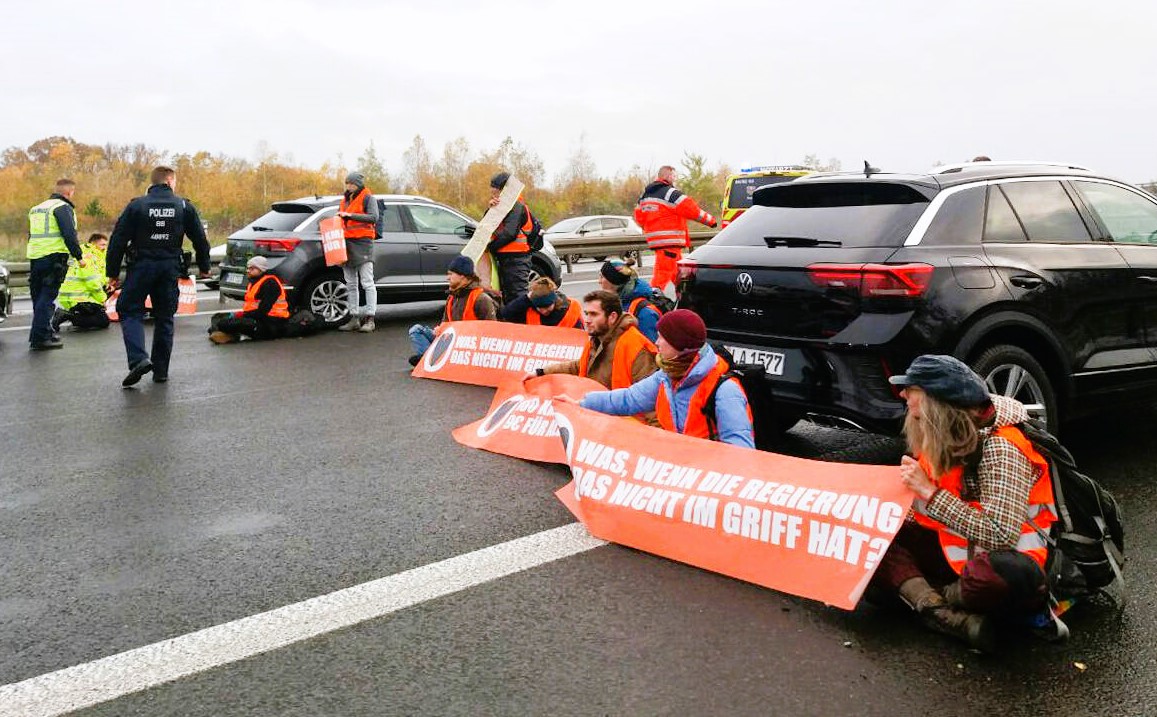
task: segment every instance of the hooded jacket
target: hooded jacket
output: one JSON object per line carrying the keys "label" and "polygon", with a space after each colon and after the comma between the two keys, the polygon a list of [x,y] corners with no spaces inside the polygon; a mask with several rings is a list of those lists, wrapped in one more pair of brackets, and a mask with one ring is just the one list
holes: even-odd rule
{"label": "hooded jacket", "polygon": [[633,277],[618,290],[624,310],[630,311],[631,302],[640,297],[647,301],[636,313],[632,314],[637,319],[639,330],[653,342],[657,341],[658,333],[657,324],[662,315],[650,301],[653,291],[651,284],[646,280],[640,277]]}

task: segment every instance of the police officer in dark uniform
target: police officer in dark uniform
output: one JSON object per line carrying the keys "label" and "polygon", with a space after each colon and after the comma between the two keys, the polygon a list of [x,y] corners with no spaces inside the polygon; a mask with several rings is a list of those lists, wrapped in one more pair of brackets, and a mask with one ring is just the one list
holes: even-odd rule
{"label": "police officer in dark uniform", "polygon": [[[106,273],[112,288],[122,288],[117,303],[130,372],[121,383],[126,387],[134,385],[145,375],[152,371],[154,382],[167,382],[174,330],[174,320],[179,298],[178,280],[183,272],[182,242],[186,235],[192,241],[201,278],[210,276],[209,246],[197,211],[191,203],[175,194],[176,174],[172,168],[161,166],[153,169],[147,194],[131,200],[116,222],[108,247]],[[143,323],[146,296],[151,299],[154,328],[151,356],[146,350]],[[128,264],[123,287],[119,281],[121,263],[127,256]]]}

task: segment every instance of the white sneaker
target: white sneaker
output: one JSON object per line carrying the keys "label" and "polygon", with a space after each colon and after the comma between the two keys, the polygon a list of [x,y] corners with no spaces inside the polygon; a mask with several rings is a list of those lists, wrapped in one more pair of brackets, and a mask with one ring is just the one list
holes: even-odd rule
{"label": "white sneaker", "polygon": [[367,318],[362,322],[360,327],[358,330],[359,332],[366,333],[374,332],[376,328],[375,322],[373,318]]}
{"label": "white sneaker", "polygon": [[339,326],[337,330],[346,332],[358,330],[361,324],[360,316],[351,316],[346,322]]}

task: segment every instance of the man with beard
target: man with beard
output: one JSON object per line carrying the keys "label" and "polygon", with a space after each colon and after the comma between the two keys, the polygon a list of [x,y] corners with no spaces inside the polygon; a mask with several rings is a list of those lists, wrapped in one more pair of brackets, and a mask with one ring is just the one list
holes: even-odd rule
{"label": "man with beard", "polygon": [[636,318],[625,313],[618,295],[603,289],[588,293],[583,299],[583,314],[584,326],[591,339],[578,360],[552,364],[536,370],[536,375],[553,374],[570,374],[590,378],[611,389],[625,388],[644,379],[656,370],[656,346],[639,331]]}

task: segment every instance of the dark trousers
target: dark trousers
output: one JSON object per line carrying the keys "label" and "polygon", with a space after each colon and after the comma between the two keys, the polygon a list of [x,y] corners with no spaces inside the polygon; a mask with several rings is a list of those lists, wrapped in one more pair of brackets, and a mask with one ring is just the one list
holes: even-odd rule
{"label": "dark trousers", "polygon": [[[139,259],[129,266],[117,305],[128,362],[130,369],[146,358],[150,358],[154,366],[154,375],[167,377],[172,349],[174,330],[174,315],[177,309],[179,293],[177,282],[181,272],[181,261],[179,257],[160,259]],[[143,323],[146,297],[152,302],[153,336],[151,356],[146,349]]]}
{"label": "dark trousers", "polygon": [[217,321],[214,326],[215,330],[237,336],[246,336],[255,340],[270,340],[283,337],[285,333],[286,320],[274,319],[259,319],[244,317],[228,317]]}
{"label": "dark trousers", "polygon": [[1044,572],[1032,558],[1015,550],[1002,550],[980,553],[966,562],[958,576],[945,558],[936,531],[908,522],[900,529],[880,564],[870,584],[874,592],[896,595],[901,585],[910,578],[923,577],[934,587],[941,588],[959,579],[963,607],[971,612],[1008,615],[1031,614],[1043,610],[1047,605],[1047,588]]}
{"label": "dark trousers", "polygon": [[92,302],[81,302],[67,310],[61,310],[62,320],[70,322],[75,329],[86,330],[108,329],[110,321],[103,305]]}
{"label": "dark trousers", "polygon": [[57,253],[30,260],[29,275],[29,285],[33,308],[33,318],[29,338],[30,344],[36,345],[48,341],[52,336],[50,322],[55,310],[55,302],[67,272],[68,253]]}
{"label": "dark trousers", "polygon": [[520,296],[524,296],[527,292],[531,267],[530,253],[498,253],[493,255],[496,260],[504,303],[508,304]]}

